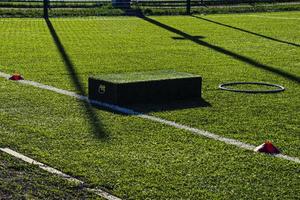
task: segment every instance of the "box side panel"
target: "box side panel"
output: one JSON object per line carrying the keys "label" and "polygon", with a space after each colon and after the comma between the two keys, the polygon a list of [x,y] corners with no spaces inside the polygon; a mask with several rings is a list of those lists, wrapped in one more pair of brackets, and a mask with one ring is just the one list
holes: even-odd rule
{"label": "box side panel", "polygon": [[201,98],[201,91],[202,81],[201,77],[197,77],[193,78],[176,79],[156,81],[141,82],[135,83],[118,84],[118,90],[117,94],[118,104],[146,103],[164,102],[168,102],[176,100],[190,99],[195,98]]}
{"label": "box side panel", "polygon": [[110,103],[116,104],[116,98],[117,94],[116,93],[116,88],[115,84],[105,81],[92,78],[89,78],[88,83],[88,87],[89,99],[105,102]]}

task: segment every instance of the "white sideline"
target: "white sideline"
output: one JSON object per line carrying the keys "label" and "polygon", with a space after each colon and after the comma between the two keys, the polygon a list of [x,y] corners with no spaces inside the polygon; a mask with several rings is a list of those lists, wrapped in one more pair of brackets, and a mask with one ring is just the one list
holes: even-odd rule
{"label": "white sideline", "polygon": [[290,20],[300,20],[300,18],[287,17],[273,16],[256,15],[243,15],[242,16],[255,17],[262,18],[271,19],[275,19]]}
{"label": "white sideline", "polygon": [[[60,171],[48,166],[44,164],[34,160],[24,155],[12,150],[8,148],[0,148],[0,150],[4,152],[22,160],[28,163],[39,166],[40,168],[53,174],[55,174],[62,177],[64,179],[74,182],[78,184],[84,185],[84,182],[80,180],[70,176]],[[121,200],[121,199],[110,194],[100,189],[94,189],[86,187],[83,188],[86,190],[92,192],[106,199],[111,200]]]}
{"label": "white sideline", "polygon": [[[262,15],[248,14],[235,14],[237,15],[233,17],[255,17],[259,18],[274,19],[290,20],[300,20],[300,18],[293,17],[289,17],[273,16]],[[231,16],[225,15],[215,15],[217,16],[213,16],[213,18],[209,18],[209,19],[218,18],[229,18],[234,16],[229,15]],[[210,17],[212,17],[211,15]]]}
{"label": "white sideline", "polygon": [[[214,140],[219,141],[245,149],[250,150],[254,152],[255,146],[250,144],[244,143],[238,140],[224,137],[210,132],[180,124],[178,123],[153,116],[134,111],[134,110],[119,106],[98,101],[89,100],[87,96],[79,95],[74,92],[72,92],[47,85],[42,84],[37,82],[25,80],[17,81],[17,82],[28,85],[31,85],[35,87],[53,91],[57,93],[66,95],[74,97],[80,100],[85,101],[89,103],[110,109],[114,111],[123,113],[125,114],[134,115],[138,117],[163,124],[177,128],[183,130],[188,131],[196,135],[203,136]],[[296,157],[291,157],[283,154],[279,154],[274,157],[276,157],[292,161],[300,164],[300,159]],[[0,77],[6,78],[10,77],[10,75],[0,72]]]}
{"label": "white sideline", "polygon": [[[109,17],[105,17],[97,16],[95,17],[89,17],[71,18],[52,18],[51,20],[55,21],[56,22],[60,22],[65,21],[63,22],[70,21],[108,21],[136,21],[139,19],[135,17],[115,17],[117,16]],[[44,24],[45,20],[42,18],[23,18],[21,21],[20,18],[0,18],[0,22],[9,22],[13,21],[22,22],[43,22]]]}

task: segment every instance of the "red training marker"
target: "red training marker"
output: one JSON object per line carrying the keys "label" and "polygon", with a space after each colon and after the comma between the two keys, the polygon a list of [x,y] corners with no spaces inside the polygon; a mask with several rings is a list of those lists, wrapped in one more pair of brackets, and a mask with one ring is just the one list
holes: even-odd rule
{"label": "red training marker", "polygon": [[9,80],[13,80],[17,81],[20,80],[24,80],[24,78],[18,73],[14,73],[9,79]]}
{"label": "red training marker", "polygon": [[271,154],[279,154],[280,152],[280,150],[271,143],[273,142],[267,141],[265,143],[255,148],[254,151],[266,153]]}

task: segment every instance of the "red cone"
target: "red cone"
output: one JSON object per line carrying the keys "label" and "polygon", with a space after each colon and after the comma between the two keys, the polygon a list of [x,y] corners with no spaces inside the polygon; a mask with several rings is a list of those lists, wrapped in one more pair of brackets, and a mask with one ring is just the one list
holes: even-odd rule
{"label": "red cone", "polygon": [[267,141],[265,143],[255,148],[255,151],[260,152],[271,154],[279,154],[280,152],[280,150],[271,143],[273,142]]}
{"label": "red cone", "polygon": [[16,80],[14,81],[20,80],[24,80],[24,79],[19,73],[15,73],[8,79],[11,80]]}

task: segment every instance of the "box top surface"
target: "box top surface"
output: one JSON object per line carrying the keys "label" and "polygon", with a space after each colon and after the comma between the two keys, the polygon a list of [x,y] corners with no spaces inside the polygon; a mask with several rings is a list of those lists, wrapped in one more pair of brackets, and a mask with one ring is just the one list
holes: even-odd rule
{"label": "box top surface", "polygon": [[173,70],[161,70],[157,71],[137,72],[130,73],[112,74],[107,74],[95,76],[91,76],[93,78],[110,82],[115,83],[124,83],[141,82],[150,81],[163,80],[174,79],[191,78],[200,77],[200,76],[183,72],[177,72]]}

